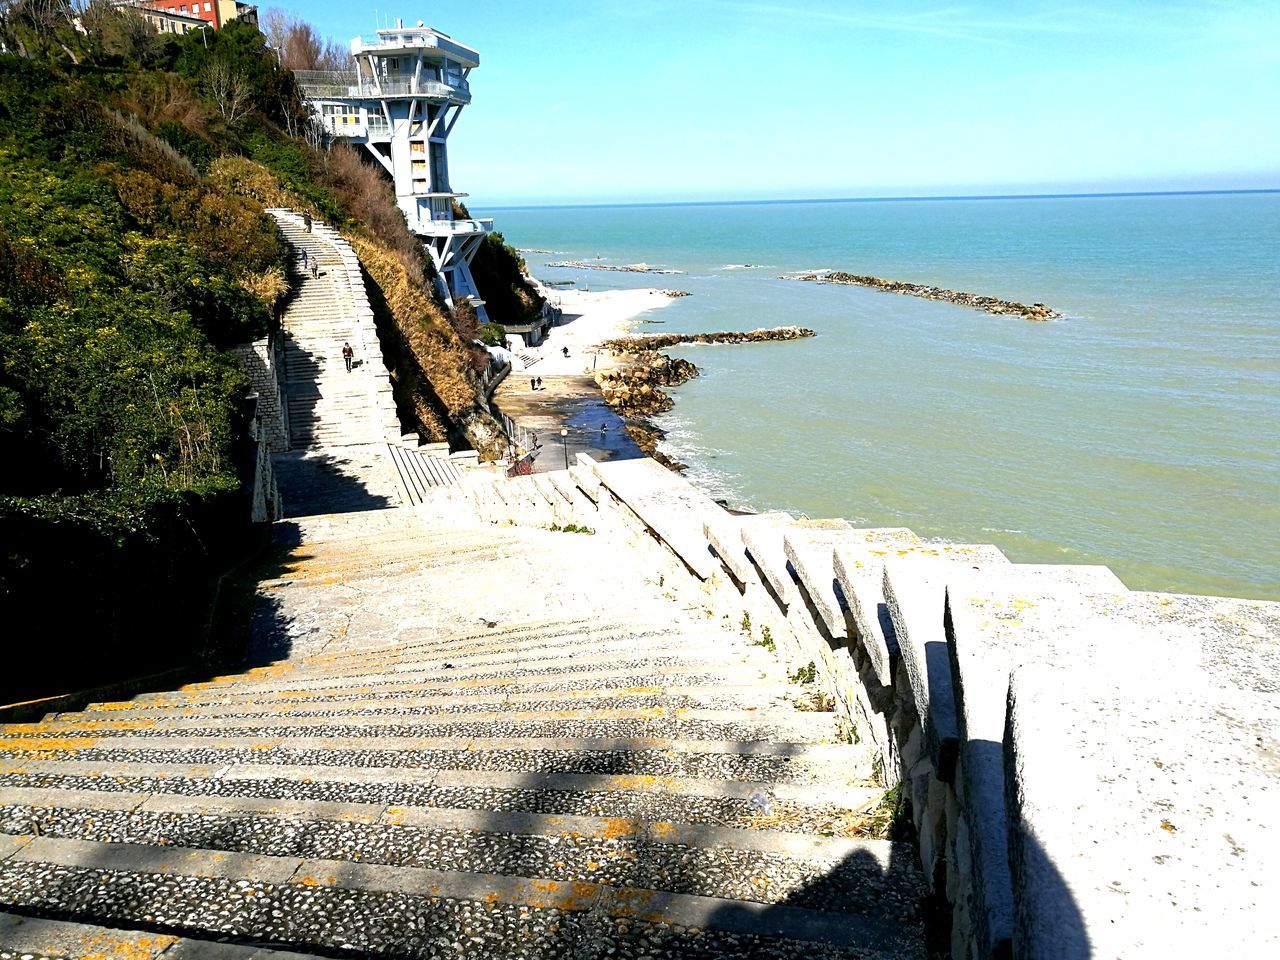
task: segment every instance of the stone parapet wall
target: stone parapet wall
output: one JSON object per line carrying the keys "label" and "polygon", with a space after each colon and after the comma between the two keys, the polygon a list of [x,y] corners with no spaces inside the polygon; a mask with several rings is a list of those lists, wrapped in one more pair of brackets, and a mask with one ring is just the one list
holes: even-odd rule
{"label": "stone parapet wall", "polygon": [[275,476],[271,452],[267,443],[263,442],[263,438],[260,433],[257,438],[255,466],[251,505],[251,521],[255,523],[273,522],[283,517],[284,510]]}
{"label": "stone parapet wall", "polygon": [[286,411],[282,401],[278,360],[272,339],[265,338],[252,342],[234,346],[229,350],[240,362],[250,379],[253,391],[257,394],[257,408],[261,423],[262,439],[269,451],[274,453],[288,450],[290,446]]}
{"label": "stone parapet wall", "polygon": [[858,529],[843,521],[812,521],[783,514],[734,516],[680,478],[647,460],[600,464],[581,454],[574,469],[536,477],[479,480],[469,488],[469,502],[483,521],[506,525],[580,524],[649,557],[653,578],[687,605],[740,628],[782,657],[793,676],[812,679],[843,719],[849,738],[867,749],[883,785],[908,800],[922,871],[944,913],[953,957],[1209,956],[1231,943],[1233,953],[1258,957],[1280,952],[1280,916],[1270,905],[1280,891],[1280,845],[1266,821],[1280,782],[1280,603],[1134,592],[1102,566],[1014,564],[995,547],[927,541],[904,529]]}

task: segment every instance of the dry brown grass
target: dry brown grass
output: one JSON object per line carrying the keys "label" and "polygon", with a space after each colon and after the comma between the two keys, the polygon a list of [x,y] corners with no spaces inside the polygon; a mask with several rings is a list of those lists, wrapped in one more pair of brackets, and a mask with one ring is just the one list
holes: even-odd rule
{"label": "dry brown grass", "polygon": [[250,272],[239,278],[240,285],[253,294],[269,304],[273,304],[287,293],[289,288],[283,273],[279,268],[272,268],[261,272]]}
{"label": "dry brown grass", "polygon": [[123,103],[130,111],[143,117],[147,126],[153,128],[160,123],[169,122],[176,123],[195,135],[209,139],[209,121],[212,115],[208,107],[203,103],[187,81],[173,74],[149,73],[138,77],[128,95],[123,99]]}
{"label": "dry brown grass", "polygon": [[894,799],[888,795],[883,799],[868,807],[858,810],[833,811],[815,823],[812,810],[793,809],[783,806],[768,814],[757,814],[751,817],[748,824],[749,828],[758,830],[813,831],[823,835],[850,838],[865,837],[883,839],[888,837],[895,816]]}
{"label": "dry brown grass", "polygon": [[385,247],[403,255],[409,268],[425,266],[420,243],[409,231],[392,193],[390,181],[373,165],[376,161],[365,161],[359,151],[340,141],[327,151],[317,152],[315,163],[314,178],[331,190],[346,210],[355,211],[362,226]]}
{"label": "dry brown grass", "polygon": [[465,372],[471,368],[471,351],[427,292],[424,283],[415,280],[401,256],[362,236],[349,233],[346,237],[371,278],[381,290],[392,316],[418,362],[432,389],[451,416],[475,407],[477,403],[477,386]]}
{"label": "dry brown grass", "polygon": [[207,179],[215,186],[232,193],[255,200],[264,207],[288,207],[315,212],[313,208],[284,187],[268,168],[259,163],[240,156],[224,155],[210,163]]}

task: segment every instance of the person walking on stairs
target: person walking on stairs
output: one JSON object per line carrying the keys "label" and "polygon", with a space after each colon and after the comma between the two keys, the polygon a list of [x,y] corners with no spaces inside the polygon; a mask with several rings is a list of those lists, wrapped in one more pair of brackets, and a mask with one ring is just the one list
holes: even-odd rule
{"label": "person walking on stairs", "polygon": [[311,214],[308,212],[303,212],[303,223],[307,233],[311,233],[313,224]]}
{"label": "person walking on stairs", "polygon": [[351,372],[353,364],[353,360],[354,352],[348,341],[344,343],[342,354],[347,372]]}

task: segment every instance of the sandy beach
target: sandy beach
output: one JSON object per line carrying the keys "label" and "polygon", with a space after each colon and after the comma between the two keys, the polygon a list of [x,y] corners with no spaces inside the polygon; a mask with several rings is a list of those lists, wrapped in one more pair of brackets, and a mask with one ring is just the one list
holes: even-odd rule
{"label": "sandy beach", "polygon": [[[672,303],[672,299],[656,289],[599,291],[547,290],[548,298],[564,311],[564,322],[551,328],[539,347],[515,349],[515,368],[494,393],[493,404],[522,427],[537,434],[542,447],[533,467],[538,472],[561,469],[580,451],[602,460],[641,456],[640,450],[625,432],[622,420],[605,405],[594,379],[594,372],[617,364],[614,355],[596,349],[601,342],[628,333],[643,315]],[[541,377],[541,389],[530,388],[530,378]],[[530,358],[527,366],[521,356]]]}
{"label": "sandy beach", "polygon": [[[588,374],[613,361],[606,355],[596,356],[596,345],[611,338],[624,335],[644,314],[670,304],[672,299],[656,289],[646,288],[637,290],[583,291],[574,289],[547,291],[548,300],[560,306],[564,313],[564,322],[550,328],[544,342],[539,347],[519,349],[514,352],[536,359],[528,368],[530,375],[553,376]],[[522,372],[518,361],[511,377]],[[565,357],[563,351],[567,347],[570,355]]]}

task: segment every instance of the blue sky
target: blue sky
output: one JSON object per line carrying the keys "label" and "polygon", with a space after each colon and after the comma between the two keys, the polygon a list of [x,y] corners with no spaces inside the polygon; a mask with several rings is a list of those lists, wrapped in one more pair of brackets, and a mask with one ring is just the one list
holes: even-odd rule
{"label": "blue sky", "polygon": [[[472,74],[473,101],[449,139],[454,188],[471,192],[477,204],[592,202],[1280,187],[1280,2],[1171,2],[931,4],[765,0],[659,0],[539,2],[510,0],[415,5],[399,0],[376,16],[425,22],[481,51],[481,67]],[[311,22],[324,34],[344,40],[378,26],[370,9],[336,0],[277,4]]]}

